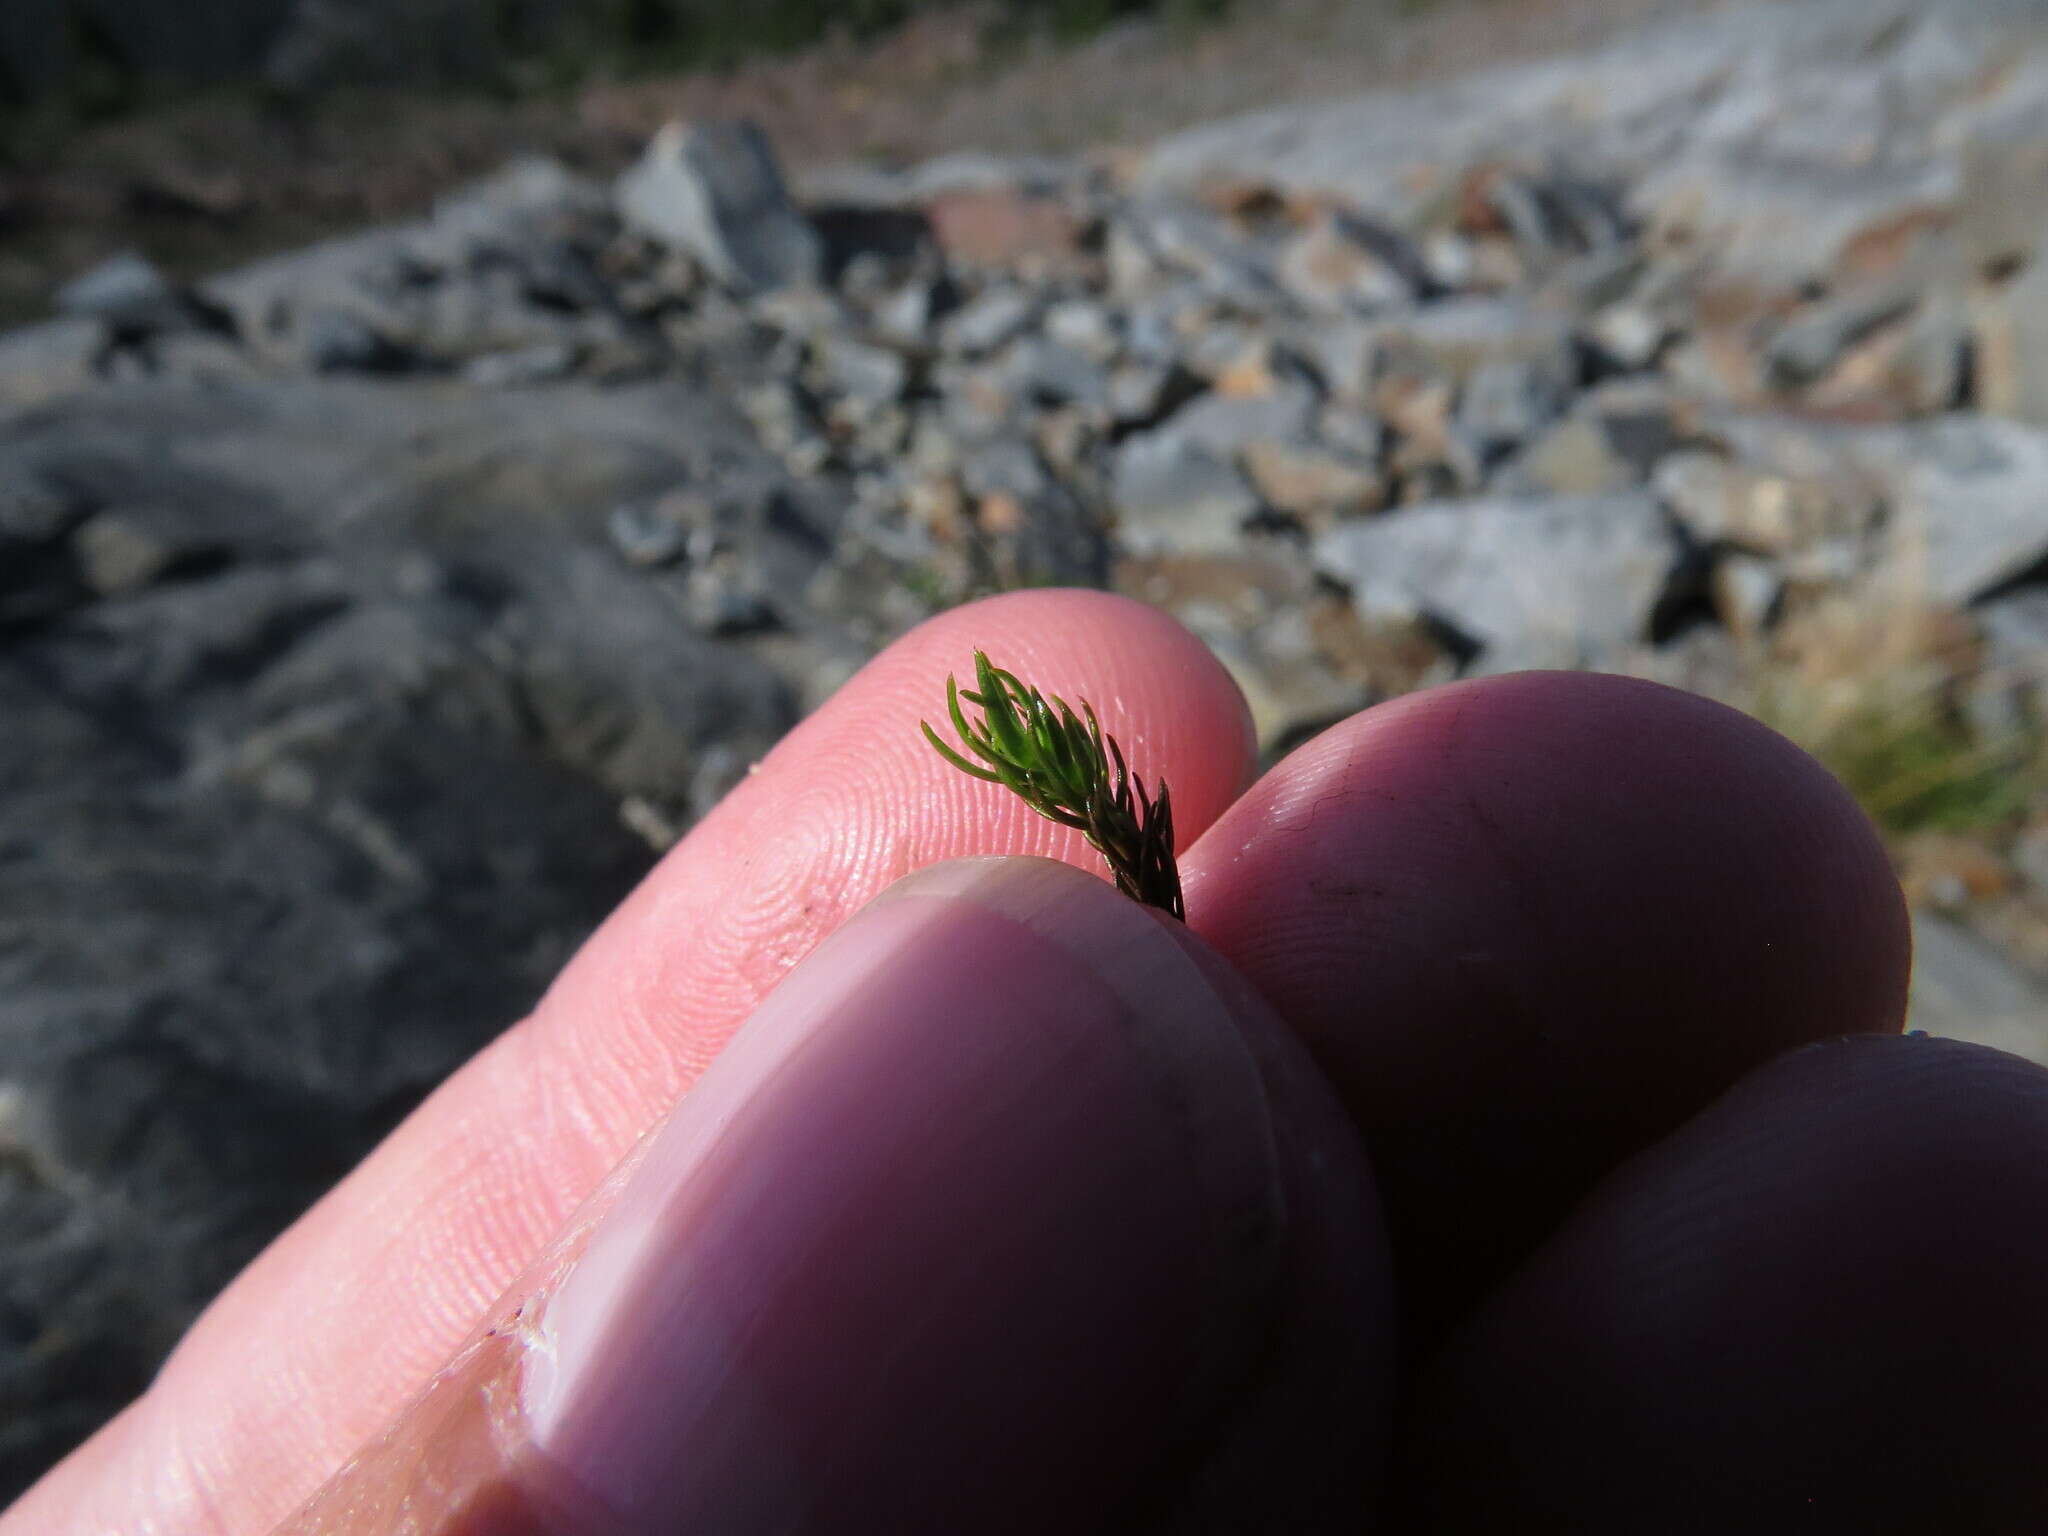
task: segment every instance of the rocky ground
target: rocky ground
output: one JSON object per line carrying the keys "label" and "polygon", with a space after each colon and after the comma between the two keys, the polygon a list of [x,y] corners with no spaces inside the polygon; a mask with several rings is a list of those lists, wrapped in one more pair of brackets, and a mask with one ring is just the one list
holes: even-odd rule
{"label": "rocky ground", "polygon": [[971,154],[783,179],[767,135],[720,121],[661,131],[616,183],[529,159],[442,201],[433,214],[183,285],[135,259],[100,266],[64,291],[60,317],[0,337],[0,1234],[0,1492],[18,1485],[128,1396],[209,1292],[458,1060],[519,1011],[597,917],[774,739],[882,643],[942,605],[1025,584],[1111,584],[1176,611],[1240,677],[1272,754],[1375,699],[1459,675],[1540,665],[1655,675],[1750,707],[1823,755],[1889,829],[1921,927],[1915,1022],[2048,1058],[2048,811],[2041,780],[2048,632],[2048,33],[2030,4],[1817,0],[1672,21],[1571,58],[1200,126],[1138,151],[1051,158]]}

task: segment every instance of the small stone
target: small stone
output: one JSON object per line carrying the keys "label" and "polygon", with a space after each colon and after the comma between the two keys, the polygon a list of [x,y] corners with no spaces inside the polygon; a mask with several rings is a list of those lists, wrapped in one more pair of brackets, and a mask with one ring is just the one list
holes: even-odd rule
{"label": "small stone", "polygon": [[657,133],[638,162],[620,178],[615,192],[620,215],[627,225],[696,256],[716,279],[739,292],[758,292],[819,283],[825,254],[820,236],[790,201],[767,135],[750,122],[683,124],[670,123]]}
{"label": "small stone", "polygon": [[136,252],[125,252],[108,259],[67,283],[56,294],[54,304],[60,313],[98,318],[115,322],[175,301],[176,291],[160,269]]}
{"label": "small stone", "polygon": [[1361,462],[1377,463],[1385,450],[1387,433],[1384,423],[1368,411],[1342,400],[1324,401],[1315,414],[1313,435],[1316,440]]}
{"label": "small stone", "polygon": [[1116,514],[1118,539],[1127,553],[1142,555],[1228,552],[1240,546],[1244,523],[1260,509],[1257,495],[1228,461],[1168,427],[1130,437],[1119,448],[1114,462],[1110,498]]}
{"label": "small stone", "polygon": [[1572,496],[1604,495],[1631,488],[1637,481],[1631,465],[1613,450],[1607,431],[1598,419],[1586,413],[1575,413],[1547,429],[1504,469],[1498,483],[1502,489]]}
{"label": "small stone", "polygon": [[1281,285],[1308,309],[1333,312],[1356,308],[1371,312],[1413,303],[1429,286],[1428,270],[1422,256],[1397,232],[1356,216],[1328,210],[1287,246],[1276,271]]}
{"label": "small stone", "polygon": [[1715,561],[1710,579],[1713,602],[1722,623],[1738,640],[1751,641],[1763,635],[1784,589],[1783,578],[1774,563],[1764,558],[1730,551]]}
{"label": "small stone", "polygon": [[1052,305],[1044,316],[1044,331],[1050,339],[1100,362],[1114,355],[1119,344],[1117,323],[1102,305],[1083,299],[1070,299]]}
{"label": "small stone", "polygon": [[607,532],[614,545],[631,564],[648,568],[659,568],[683,557],[690,535],[690,528],[672,515],[664,500],[650,504],[628,503],[615,506],[607,516]]}
{"label": "small stone", "polygon": [[1108,376],[1107,401],[1112,417],[1121,424],[1148,424],[1157,422],[1201,390],[1201,381],[1172,363],[1128,360]]}
{"label": "small stone", "polygon": [[1058,266],[1071,263],[1080,249],[1080,228],[1072,213],[1057,199],[1006,188],[945,193],[924,204],[924,213],[940,250],[950,259],[975,267]]}
{"label": "small stone", "polygon": [[298,340],[305,365],[315,373],[363,373],[382,374],[404,372],[416,366],[413,355],[358,315],[344,310],[325,308],[312,310],[301,321]]}
{"label": "small stone", "polygon": [[1032,320],[1037,305],[1026,290],[1012,287],[997,287],[988,290],[947,318],[940,328],[941,343],[948,352],[970,356],[980,356],[995,351],[1019,335]]}
{"label": "small stone", "polygon": [[1606,306],[1593,315],[1587,326],[1587,335],[1609,365],[1624,372],[1633,372],[1649,367],[1654,361],[1668,334],[1667,327],[1648,309],[1640,305],[1624,302]]}
{"label": "small stone", "polygon": [[534,346],[472,358],[463,365],[462,375],[466,382],[480,389],[500,389],[543,383],[564,377],[575,370],[578,360],[578,349],[569,343],[542,343]]}
{"label": "small stone", "polygon": [[952,294],[949,286],[933,279],[912,278],[878,303],[873,311],[873,323],[877,332],[890,341],[907,346],[921,346],[929,340],[932,325]]}
{"label": "small stone", "polygon": [[1312,390],[1298,383],[1289,383],[1269,394],[1235,398],[1214,392],[1194,398],[1171,416],[1166,427],[1183,440],[1226,459],[1259,441],[1287,441],[1305,438],[1318,403]]}
{"label": "small stone", "polygon": [[1534,436],[1563,410],[1568,392],[1563,381],[1541,366],[1525,361],[1503,361],[1484,364],[1473,372],[1460,396],[1456,419],[1465,436],[1484,454],[1496,454],[1511,450]]}
{"label": "small stone", "polygon": [[1763,350],[1764,379],[1774,388],[1785,392],[1804,389],[1828,375],[1852,347],[1910,313],[1916,300],[1911,290],[1889,285],[1859,294],[1843,295],[1813,306],[1777,331]]}
{"label": "small stone", "polygon": [[1242,455],[1243,466],[1266,503],[1311,525],[1325,524],[1338,518],[1368,514],[1386,506],[1387,484],[1373,464],[1330,449],[1299,443],[1261,441],[1248,444]]}
{"label": "small stone", "polygon": [[909,382],[909,366],[901,354],[887,348],[856,341],[843,336],[827,335],[819,345],[819,362],[825,385],[834,392],[874,404],[901,399]]}
{"label": "small stone", "polygon": [[106,342],[101,324],[89,319],[62,319],[0,333],[0,407],[36,405],[86,388],[93,381]]}
{"label": "small stone", "polygon": [[112,509],[94,515],[73,533],[73,544],[84,579],[93,590],[103,596],[114,596],[144,589],[194,551],[180,535],[181,519],[174,511],[143,506]]}
{"label": "small stone", "polygon": [[1955,607],[1968,603],[2032,569],[2048,555],[2048,519],[2042,518],[2043,486],[2048,484],[2048,431],[2003,420],[1955,415],[1893,428],[1871,429],[1853,440],[1858,464],[1888,482],[1892,513],[1884,528],[1886,547],[1877,579],[1888,592]]}

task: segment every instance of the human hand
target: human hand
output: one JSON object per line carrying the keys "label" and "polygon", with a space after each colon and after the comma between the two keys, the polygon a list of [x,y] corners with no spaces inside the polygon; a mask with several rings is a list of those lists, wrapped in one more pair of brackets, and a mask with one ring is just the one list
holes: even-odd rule
{"label": "human hand", "polygon": [[[465,1068],[218,1299],[143,1398],[0,1519],[0,1531],[364,1531],[1360,1529],[1377,1506],[1413,1528],[1616,1531],[2035,1529],[2045,1504],[2036,1450],[2048,1418],[2048,1074],[1992,1051],[1898,1038],[1908,930],[1881,848],[1845,795],[1807,758],[1731,711],[1643,683],[1556,674],[1487,680],[1401,700],[1336,727],[1244,793],[1252,749],[1236,690],[1197,643],[1157,613],[1098,594],[1028,593],[942,616],[887,652],[793,735],[620,907],[526,1020]],[[1097,702],[1147,773],[1170,781],[1188,852],[1185,932],[1082,875],[1027,861],[948,866],[867,907],[897,877],[964,854],[1031,853],[1095,867],[1080,839],[944,767],[914,725],[977,644],[1054,690]]]}

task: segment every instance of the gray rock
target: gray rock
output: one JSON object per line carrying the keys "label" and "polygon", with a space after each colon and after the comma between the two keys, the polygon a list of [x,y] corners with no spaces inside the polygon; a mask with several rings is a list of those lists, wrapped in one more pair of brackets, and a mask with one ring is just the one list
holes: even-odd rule
{"label": "gray rock", "polygon": [[1243,525],[1259,508],[1258,496],[1226,458],[1177,431],[1162,429],[1132,436],[1119,447],[1114,461],[1110,497],[1115,512],[1118,541],[1127,552],[1138,555],[1227,553],[1241,546]]}
{"label": "gray rock", "polygon": [[1885,477],[1892,487],[1893,503],[1878,582],[1893,593],[1950,606],[1963,605],[2036,566],[2048,553],[2048,431],[1999,420],[1954,416],[1927,423],[1857,434],[1851,441],[1854,457],[1871,472]]}
{"label": "gray rock", "polygon": [[1229,459],[1254,443],[1295,441],[1306,436],[1314,416],[1317,401],[1311,388],[1288,383],[1264,396],[1233,397],[1212,393],[1199,396],[1174,413],[1159,430],[1220,458]]}
{"label": "gray rock", "polygon": [[1664,323],[1646,307],[1634,303],[1621,302],[1604,306],[1587,323],[1586,333],[1610,366],[1626,371],[1642,370],[1653,362],[1669,333]]}
{"label": "gray rock", "polygon": [[1517,494],[1580,496],[1601,496],[1631,488],[1638,482],[1633,466],[1614,448],[1604,424],[1593,414],[1580,411],[1550,426],[1494,477],[1495,488]]}
{"label": "gray rock", "polygon": [[1794,391],[1820,380],[1838,364],[1849,349],[1884,326],[1904,318],[1914,309],[1916,294],[1902,285],[1888,283],[1866,291],[1841,295],[1814,306],[1778,330],[1763,350],[1765,379],[1776,388]]}
{"label": "gray rock", "polygon": [[1509,361],[1483,364],[1472,373],[1458,401],[1456,424],[1483,453],[1505,453],[1533,438],[1563,411],[1568,397],[1566,382],[1546,367],[1534,363]]}
{"label": "gray rock", "polygon": [[1908,1027],[1932,1034],[1992,1046],[2048,1066],[2048,994],[1986,941],[1954,922],[1926,914],[1914,918],[1914,959],[1909,998]]}
{"label": "gray rock", "polygon": [[32,406],[85,388],[93,382],[106,344],[103,328],[92,319],[65,319],[0,333],[0,408]]}
{"label": "gray rock", "polygon": [[1105,361],[1118,351],[1120,326],[1117,317],[1101,305],[1088,299],[1066,299],[1049,307],[1044,318],[1045,333],[1051,340],[1097,362]]}
{"label": "gray rock", "polygon": [[664,498],[652,503],[625,503],[613,508],[607,517],[607,531],[613,544],[631,564],[646,567],[659,567],[673,562],[683,555],[690,539],[691,526],[671,513],[671,502]]}
{"label": "gray rock", "polygon": [[1110,382],[1102,367],[1081,349],[1042,337],[1027,336],[1012,344],[1003,363],[1015,395],[1040,405],[1079,405],[1094,410],[1107,410],[1110,405]]}
{"label": "gray rock", "polygon": [[1491,672],[1534,667],[1596,667],[1642,637],[1673,570],[1676,550],[1652,500],[1641,495],[1515,503],[1482,501],[1428,506],[1337,527],[1316,539],[1317,568],[1348,586],[1361,615],[1393,618],[1418,613],[1443,621],[1481,647],[1478,669]]}
{"label": "gray rock", "polygon": [[833,391],[871,404],[900,400],[909,382],[910,370],[905,358],[895,350],[859,342],[844,336],[826,336],[819,345],[819,362],[825,385]]}
{"label": "gray rock", "polygon": [[620,216],[628,225],[690,253],[725,285],[745,293],[816,284],[823,274],[823,246],[815,230],[789,200],[773,150],[759,127],[742,123],[671,123],[654,136],[639,162],[621,177],[616,193]]}
{"label": "gray rock", "polygon": [[138,253],[124,251],[66,283],[55,295],[55,306],[61,313],[111,320],[174,305],[177,291],[157,267]]}
{"label": "gray rock", "polygon": [[466,382],[480,389],[498,389],[533,385],[564,377],[575,369],[578,359],[577,349],[569,343],[545,342],[509,351],[488,353],[470,359],[463,365],[462,376]]}
{"label": "gray rock", "polygon": [[417,358],[358,314],[342,309],[322,308],[305,315],[300,328],[300,345],[306,366],[316,373],[399,373],[416,368]]}
{"label": "gray rock", "polygon": [[1338,311],[1355,308],[1371,311],[1393,308],[1414,302],[1435,287],[1422,256],[1400,232],[1354,215],[1328,210],[1308,229],[1291,240],[1277,265],[1277,280],[1296,299],[1314,311]]}
{"label": "gray rock", "polygon": [[1019,335],[1032,321],[1038,306],[1032,295],[1020,287],[992,287],[948,317],[940,328],[941,344],[947,351],[966,356],[981,356],[995,351]]}

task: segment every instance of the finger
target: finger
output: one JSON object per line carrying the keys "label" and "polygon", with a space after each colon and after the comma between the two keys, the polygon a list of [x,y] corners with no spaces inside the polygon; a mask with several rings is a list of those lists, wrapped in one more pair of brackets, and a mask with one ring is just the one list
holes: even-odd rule
{"label": "finger", "polygon": [[1199,831],[1243,785],[1253,758],[1248,716],[1233,684],[1198,642],[1155,610],[1102,594],[1037,591],[960,609],[929,622],[884,653],[798,729],[662,863],[588,944],[530,1018],[472,1061],[225,1293],[188,1337],[145,1398],[29,1495],[6,1530],[131,1529],[150,1524],[203,1533],[253,1532],[273,1525],[418,1388],[571,1210],[698,1073],[770,986],[846,914],[903,872],[957,853],[1042,853],[1098,867],[1075,834],[1034,817],[1009,794],[949,769],[920,737],[917,721],[943,707],[945,677],[968,666],[977,645],[1051,690],[1092,701],[1147,773],[1169,778],[1186,832]]}
{"label": "finger", "polygon": [[1684,1120],[1755,1064],[1822,1034],[1899,1028],[1910,948],[1904,906],[1879,841],[1847,794],[1810,758],[1753,720],[1704,699],[1639,681],[1581,674],[1524,674],[1447,687],[1387,704],[1330,731],[1278,766],[1208,832],[1187,859],[1189,920],[1301,1031],[1367,1135],[1412,1316],[1454,1313],[1531,1245],[1605,1169]]}
{"label": "finger", "polygon": [[[293,1532],[356,1533],[924,1532],[1245,1528],[1279,1508],[1290,1531],[1356,1530],[1381,1446],[1390,1367],[1388,1282],[1354,1133],[1268,1010],[1161,919],[1068,867],[1037,860],[975,860],[923,872],[871,904],[789,975],[690,1094],[427,1392],[286,1527]],[[1256,1465],[1232,1448],[1258,1422]],[[1292,1392],[1281,1402],[1260,1389],[1279,1369]]]}
{"label": "finger", "polygon": [[1473,1321],[1429,1380],[1418,1422],[1415,1471],[1430,1530],[1620,1532],[2033,1532],[2048,1528],[2048,1307],[2048,1070],[1983,1047],[1918,1038],[1848,1040],[1800,1051],[1755,1073],[1671,1139],[1631,1163],[1600,1190]]}

